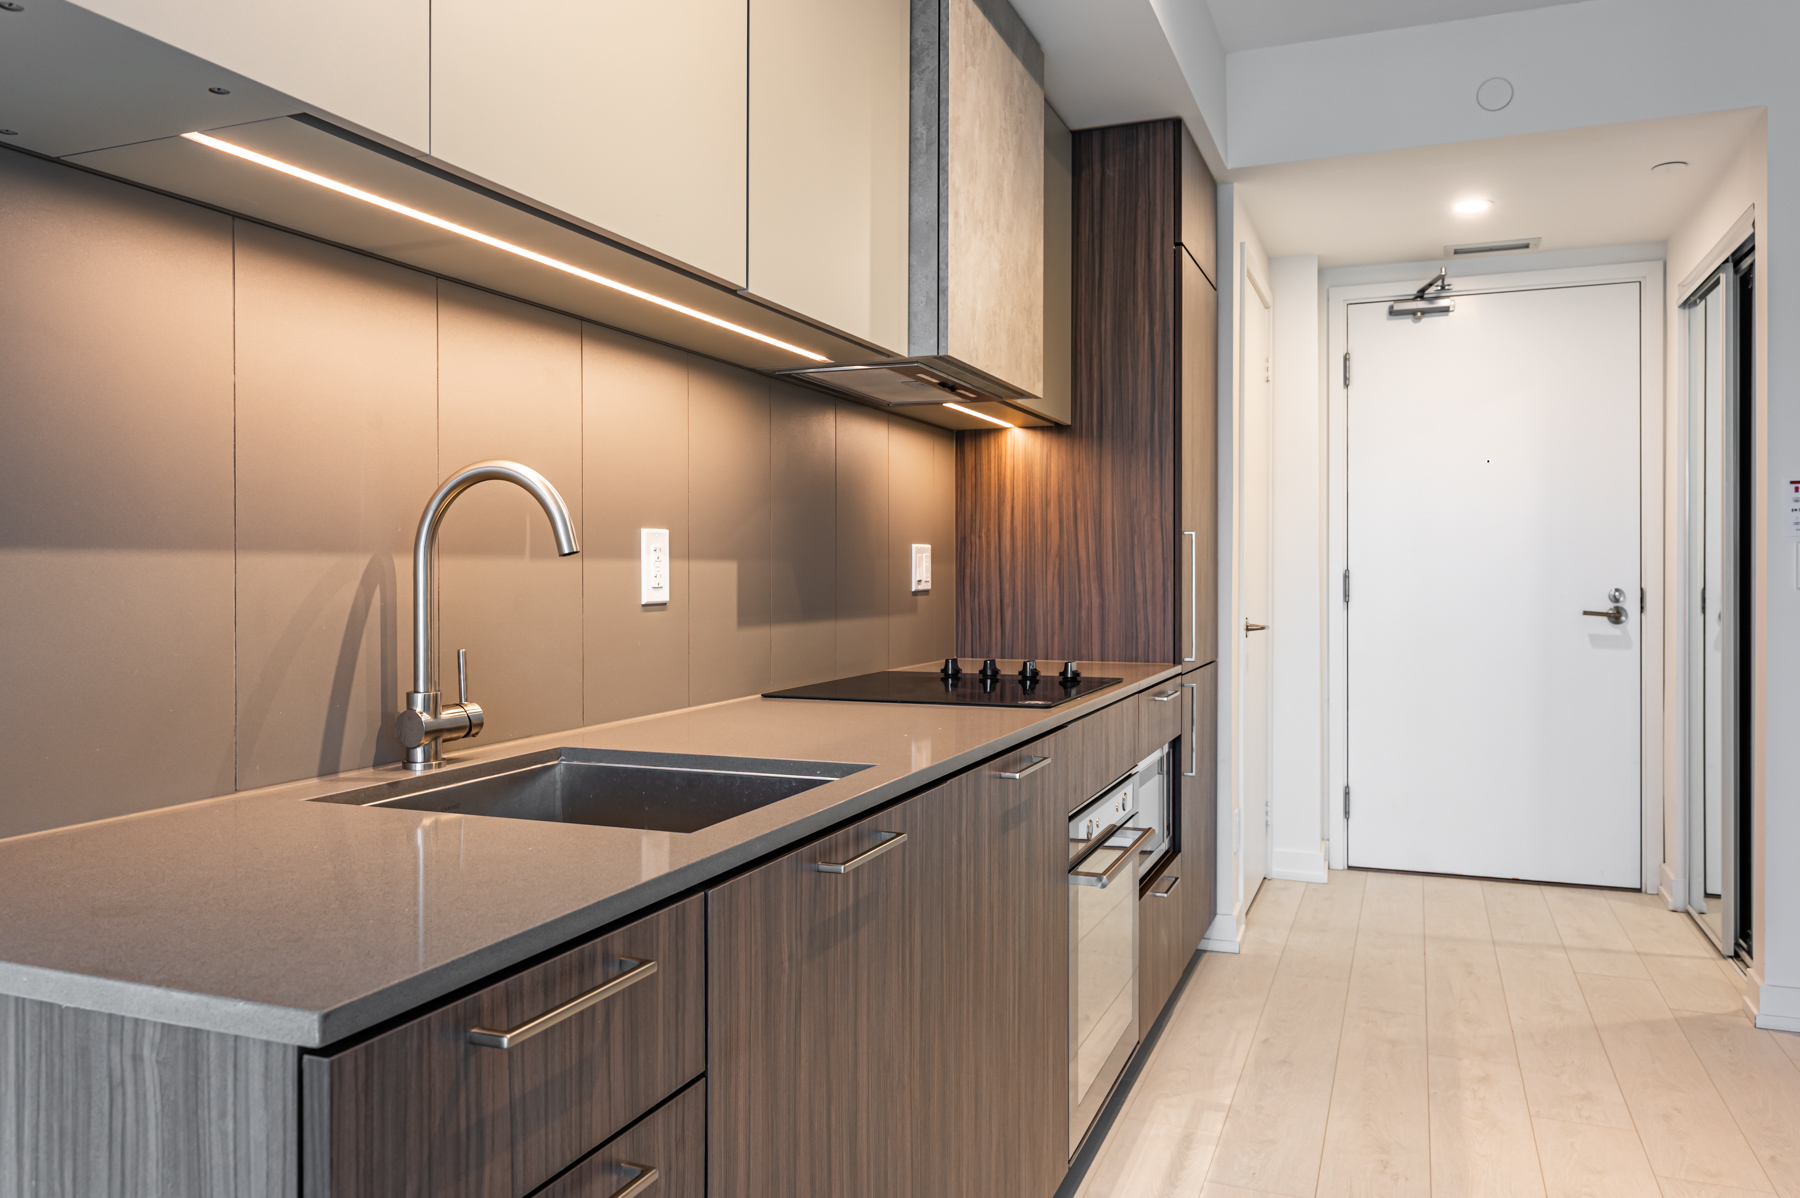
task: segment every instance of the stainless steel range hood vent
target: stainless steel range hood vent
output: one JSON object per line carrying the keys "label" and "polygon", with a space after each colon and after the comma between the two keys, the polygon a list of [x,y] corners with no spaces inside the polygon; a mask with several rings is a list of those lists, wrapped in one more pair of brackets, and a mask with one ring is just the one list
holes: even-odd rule
{"label": "stainless steel range hood vent", "polygon": [[[908,408],[956,406],[974,417],[963,425],[969,428],[993,427],[998,423],[1019,426],[1042,426],[1052,423],[1018,403],[1038,398],[952,357],[941,355],[856,363],[837,363],[780,370],[779,375],[803,379],[876,406],[891,408]],[[933,423],[945,422],[934,415]]]}

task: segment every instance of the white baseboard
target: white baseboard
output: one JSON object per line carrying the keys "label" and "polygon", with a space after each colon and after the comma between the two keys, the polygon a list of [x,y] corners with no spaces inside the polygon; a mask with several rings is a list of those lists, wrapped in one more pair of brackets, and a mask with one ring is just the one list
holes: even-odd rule
{"label": "white baseboard", "polygon": [[1765,1029],[1788,1032],[1800,1032],[1800,987],[1764,984],[1747,988],[1746,1003],[1751,1006],[1754,991],[1754,1005],[1751,1012],[1756,1027]]}
{"label": "white baseboard", "polygon": [[1683,910],[1683,905],[1678,897],[1685,888],[1681,878],[1674,874],[1668,862],[1661,862],[1659,868],[1660,881],[1656,892],[1663,897],[1671,911]]}
{"label": "white baseboard", "polygon": [[1202,951],[1238,954],[1241,950],[1239,931],[1235,916],[1230,914],[1218,914],[1198,946]]}
{"label": "white baseboard", "polygon": [[1328,881],[1326,852],[1322,849],[1313,851],[1276,849],[1272,851],[1269,877],[1311,883],[1324,883]]}

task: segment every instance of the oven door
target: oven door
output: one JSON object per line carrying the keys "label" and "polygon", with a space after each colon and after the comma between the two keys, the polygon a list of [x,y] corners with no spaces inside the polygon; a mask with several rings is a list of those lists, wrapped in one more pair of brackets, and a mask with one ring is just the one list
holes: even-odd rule
{"label": "oven door", "polygon": [[1069,867],[1070,987],[1070,1156],[1074,1155],[1125,1067],[1139,1039],[1136,965],[1139,863],[1141,847],[1156,831],[1148,828],[1109,827],[1079,848]]}

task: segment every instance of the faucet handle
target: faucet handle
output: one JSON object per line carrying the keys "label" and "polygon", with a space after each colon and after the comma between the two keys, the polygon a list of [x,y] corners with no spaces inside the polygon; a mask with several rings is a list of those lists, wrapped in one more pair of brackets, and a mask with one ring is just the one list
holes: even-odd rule
{"label": "faucet handle", "polygon": [[467,705],[468,701],[466,657],[466,649],[458,649],[457,654],[457,660],[459,691],[459,703]]}

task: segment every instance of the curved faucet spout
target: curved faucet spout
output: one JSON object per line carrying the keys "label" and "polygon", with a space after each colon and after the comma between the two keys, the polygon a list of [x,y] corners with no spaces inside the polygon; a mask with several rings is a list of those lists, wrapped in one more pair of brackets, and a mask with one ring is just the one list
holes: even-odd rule
{"label": "curved faucet spout", "polygon": [[436,684],[431,607],[434,590],[435,541],[446,511],[458,496],[476,484],[487,481],[505,481],[517,485],[535,498],[551,523],[560,557],[581,552],[568,505],[544,475],[516,461],[490,460],[470,464],[447,478],[427,503],[417,529],[414,546],[414,680],[407,711],[402,712],[398,729],[405,748],[408,768],[423,769],[440,762],[439,740],[476,735],[482,720],[479,707],[467,702],[466,694],[453,712],[441,708]]}

